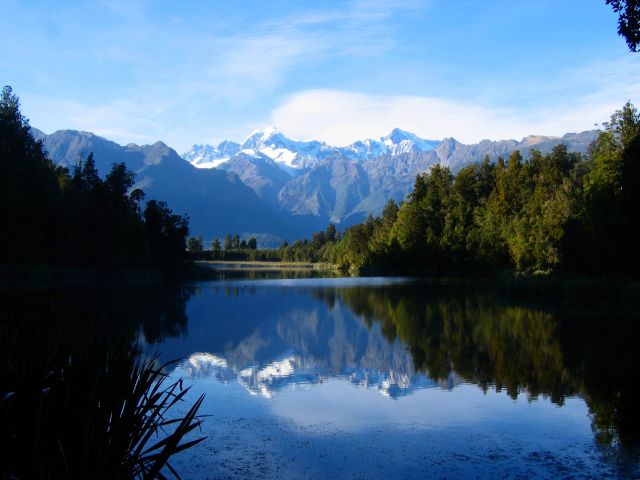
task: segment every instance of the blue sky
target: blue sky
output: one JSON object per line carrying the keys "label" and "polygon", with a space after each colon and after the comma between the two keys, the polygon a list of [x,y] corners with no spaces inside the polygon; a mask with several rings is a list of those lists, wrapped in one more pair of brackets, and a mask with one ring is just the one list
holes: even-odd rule
{"label": "blue sky", "polygon": [[152,143],[160,139],[183,153],[193,143],[215,143],[226,138],[239,141],[255,129],[273,124],[292,138],[324,140],[340,146],[361,138],[383,135],[396,126],[435,140],[450,136],[468,143],[484,139],[520,138],[529,134],[556,135],[593,128],[629,100],[640,99],[640,54],[629,53],[624,40],[616,34],[617,18],[603,0],[481,0],[225,1],[118,1],[64,2],[0,0],[1,82],[12,86],[33,126],[48,132],[67,128],[91,131],[121,143]]}

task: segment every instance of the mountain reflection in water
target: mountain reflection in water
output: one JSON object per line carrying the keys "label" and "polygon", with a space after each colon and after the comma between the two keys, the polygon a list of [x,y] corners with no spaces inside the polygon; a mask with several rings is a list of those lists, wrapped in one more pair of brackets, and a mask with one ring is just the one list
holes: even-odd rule
{"label": "mountain reflection in water", "polygon": [[640,425],[634,399],[638,376],[636,345],[638,313],[616,306],[519,304],[494,294],[489,286],[393,281],[386,285],[379,279],[358,281],[338,279],[327,281],[212,282],[199,285],[185,307],[188,320],[187,333],[177,338],[165,338],[162,346],[149,346],[162,352],[164,358],[184,358],[178,373],[193,378],[211,377],[225,383],[239,382],[249,393],[270,398],[283,389],[319,384],[333,378],[344,380],[359,388],[374,389],[393,399],[426,388],[451,389],[462,383],[472,383],[483,389],[505,390],[514,399],[523,392],[531,401],[541,395],[562,407],[568,397],[581,396],[588,405],[596,440],[608,444],[636,444]]}
{"label": "mountain reflection in water", "polygon": [[391,370],[383,371],[361,367],[347,368],[339,372],[332,371],[313,359],[299,355],[292,354],[263,366],[253,365],[240,370],[236,367],[229,366],[225,359],[206,353],[194,353],[180,366],[186,377],[191,378],[212,377],[224,383],[236,380],[245,387],[250,394],[270,398],[280,389],[290,386],[319,384],[331,378],[343,379],[358,387],[378,390],[382,395],[394,398],[411,393],[414,389],[438,387],[448,389],[462,382],[462,379],[452,372],[445,381],[434,381],[429,376],[419,374],[414,371],[410,359],[404,370]]}
{"label": "mountain reflection in water", "polygon": [[[175,373],[187,377],[243,386],[251,395],[277,398],[285,389],[317,387],[335,380],[359,389],[373,390],[394,400],[419,391],[457,390],[460,384],[475,385],[485,391],[504,391],[514,399],[523,394],[531,400],[542,396],[562,407],[570,396],[582,398],[588,407],[594,437],[601,446],[637,447],[640,430],[640,419],[637,406],[639,310],[612,303],[584,304],[525,303],[496,294],[490,285],[469,285],[459,282],[415,282],[404,279],[275,279],[270,275],[267,280],[232,279],[197,283],[191,286],[127,286],[107,288],[57,288],[0,290],[0,314],[15,320],[38,318],[48,325],[90,323],[96,335],[127,336],[133,342],[137,337],[149,352],[160,351],[162,362],[181,358]],[[4,355],[3,362],[16,361]]]}

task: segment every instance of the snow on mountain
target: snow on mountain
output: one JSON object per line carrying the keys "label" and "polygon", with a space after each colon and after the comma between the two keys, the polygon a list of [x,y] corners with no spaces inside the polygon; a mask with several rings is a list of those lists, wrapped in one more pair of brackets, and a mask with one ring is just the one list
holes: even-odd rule
{"label": "snow on mountain", "polygon": [[217,167],[239,152],[251,155],[262,154],[270,158],[286,171],[291,174],[297,170],[316,166],[329,156],[336,154],[340,154],[352,160],[366,161],[384,154],[395,156],[407,153],[423,152],[432,150],[441,142],[430,140],[424,140],[413,134],[397,128],[391,131],[387,136],[376,139],[367,139],[359,141],[345,147],[335,147],[319,141],[302,141],[289,138],[283,134],[275,126],[254,131],[240,144],[226,140],[216,147],[205,145],[194,145],[190,151],[184,154],[183,158],[199,168],[206,168]]}
{"label": "snow on mountain", "polygon": [[382,142],[388,147],[390,155],[395,156],[404,153],[408,153],[416,151],[429,151],[435,149],[439,145],[440,141],[422,139],[412,133],[396,128],[385,137],[383,137]]}
{"label": "snow on mountain", "polygon": [[408,153],[414,153],[434,150],[441,143],[438,141],[422,139],[415,135],[395,127],[387,136],[376,139],[368,139],[356,142],[348,146],[341,149],[341,153],[351,159],[364,161],[372,159],[384,154],[392,156],[396,156]]}
{"label": "snow on mountain", "polygon": [[382,155],[387,149],[385,145],[378,141],[371,139],[365,139],[367,140],[358,141],[348,146],[341,149],[341,152],[348,158],[355,160],[364,160]]}
{"label": "snow on mountain", "polygon": [[259,152],[269,157],[277,163],[286,167],[298,169],[314,166],[318,161],[323,159],[332,154],[337,152],[336,148],[319,141],[301,141],[289,138],[284,135],[275,127],[268,127],[268,128],[257,130],[251,133],[244,141],[241,145],[241,150],[248,152]]}
{"label": "snow on mountain", "polygon": [[232,156],[236,154],[240,149],[240,145],[234,142],[227,140],[225,140],[216,147],[204,144],[197,144],[192,146],[191,150],[183,154],[182,157],[193,165],[199,168],[209,168],[216,167],[225,162]]}

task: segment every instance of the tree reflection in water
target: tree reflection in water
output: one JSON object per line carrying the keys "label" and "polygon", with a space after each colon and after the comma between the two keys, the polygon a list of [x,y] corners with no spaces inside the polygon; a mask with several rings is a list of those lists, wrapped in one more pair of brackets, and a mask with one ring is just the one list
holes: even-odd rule
{"label": "tree reflection in water", "polygon": [[640,431],[636,392],[638,384],[638,356],[636,345],[639,330],[637,309],[626,310],[618,305],[588,309],[575,305],[518,305],[494,294],[487,288],[423,285],[395,288],[350,288],[331,291],[319,290],[314,293],[331,305],[339,299],[370,326],[379,321],[383,333],[390,342],[398,339],[406,344],[412,355],[415,367],[437,380],[443,380],[454,372],[485,390],[489,388],[505,389],[512,398],[525,391],[531,400],[541,395],[548,396],[555,404],[562,405],[568,396],[579,395],[585,399],[591,413],[593,430],[598,441],[605,444],[637,445]]}
{"label": "tree reflection in water", "polygon": [[[410,353],[415,368],[437,381],[446,381],[452,373],[484,389],[504,389],[513,398],[524,392],[531,400],[543,394],[560,406],[568,396],[580,395],[588,403],[595,435],[601,445],[637,446],[640,435],[640,420],[636,403],[636,390],[639,383],[636,342],[638,337],[640,315],[637,309],[608,304],[589,308],[574,304],[527,304],[497,295],[489,286],[423,283],[378,286],[306,287],[296,290],[300,295],[265,293],[257,283],[238,283],[234,273],[230,282],[212,282],[200,292],[198,287],[157,286],[107,289],[7,290],[0,293],[0,308],[4,321],[1,326],[14,334],[23,319],[36,319],[49,330],[61,324],[72,325],[91,323],[95,334],[119,338],[125,336],[133,342],[138,337],[154,351],[163,351],[163,342],[172,337],[186,338],[189,329],[186,305],[200,293],[205,294],[212,285],[210,301],[229,308],[204,321],[205,327],[186,343],[195,349],[170,353],[190,354],[196,351],[214,351],[225,355],[230,364],[244,367],[258,360],[256,352],[264,350],[264,355],[271,356],[292,347],[329,372],[337,372],[345,366],[355,368],[364,365],[381,369],[390,358],[373,358],[389,351],[363,337],[366,328],[355,318],[335,314],[347,308],[370,329],[376,324],[388,342],[402,342]],[[36,344],[27,342],[22,345],[11,345],[0,352],[0,360],[5,366],[16,365],[20,358],[31,362]],[[303,300],[309,292],[335,313],[324,312]],[[267,280],[282,275],[276,272],[266,275]],[[267,309],[273,316],[265,320]],[[222,321],[229,316],[234,322]]]}

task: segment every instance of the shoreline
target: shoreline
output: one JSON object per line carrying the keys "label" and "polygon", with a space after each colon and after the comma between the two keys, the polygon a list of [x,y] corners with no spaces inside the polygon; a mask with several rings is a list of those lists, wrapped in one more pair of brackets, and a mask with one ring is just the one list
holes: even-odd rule
{"label": "shoreline", "polygon": [[300,262],[259,261],[231,261],[217,260],[213,261],[201,260],[197,260],[192,263],[198,267],[204,267],[216,270],[318,270],[335,271],[337,267],[324,263]]}
{"label": "shoreline", "polygon": [[[339,273],[346,277],[354,277],[340,270],[337,266],[325,263],[256,261],[192,261],[179,271],[167,272],[155,269],[132,268],[112,269],[41,265],[22,265],[18,266],[0,265],[0,289],[90,286],[98,286],[106,284],[160,284],[198,280],[216,280],[224,272],[241,274],[247,272],[294,272],[300,274],[311,271],[316,276],[325,272],[331,277]],[[598,276],[571,273],[525,274],[501,270],[479,274],[457,272],[438,275],[429,271],[422,275],[409,275],[417,280],[466,282],[479,280],[486,284],[492,284],[501,295],[533,300],[561,299],[593,304],[604,298],[615,299],[636,304],[640,302],[640,284],[638,280],[620,277]],[[356,276],[391,276],[394,274],[371,273]]]}

